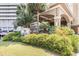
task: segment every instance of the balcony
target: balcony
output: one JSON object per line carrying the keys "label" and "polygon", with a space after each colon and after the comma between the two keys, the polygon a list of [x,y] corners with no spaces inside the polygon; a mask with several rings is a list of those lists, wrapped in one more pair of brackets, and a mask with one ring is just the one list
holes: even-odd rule
{"label": "balcony", "polygon": [[18,10],[0,10],[0,13],[12,12],[16,12]]}
{"label": "balcony", "polygon": [[3,7],[0,6],[0,9],[2,9],[6,8],[4,9],[9,8],[18,8],[15,6],[3,6],[5,7],[1,6]]}
{"label": "balcony", "polygon": [[0,19],[16,19],[18,17],[0,17]]}
{"label": "balcony", "polygon": [[2,13],[4,14],[0,13],[0,17],[1,16],[9,15],[7,16],[11,15],[9,16],[13,15],[16,15],[16,13]]}
{"label": "balcony", "polygon": [[0,3],[0,6],[16,6],[18,4],[14,3]]}

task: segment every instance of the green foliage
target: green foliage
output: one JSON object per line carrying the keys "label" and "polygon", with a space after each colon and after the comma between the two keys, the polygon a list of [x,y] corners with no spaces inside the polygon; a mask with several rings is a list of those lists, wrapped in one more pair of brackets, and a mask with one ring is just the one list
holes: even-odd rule
{"label": "green foliage", "polygon": [[43,33],[44,32],[48,32],[49,26],[50,26],[48,22],[43,21],[43,22],[40,23],[39,28],[40,30],[39,31]]}
{"label": "green foliage", "polygon": [[17,6],[17,25],[20,26],[28,27],[33,20],[33,14],[32,13],[28,13],[27,11],[27,7],[26,4],[21,4]]}
{"label": "green foliage", "polygon": [[[21,4],[17,5],[17,12],[15,12],[19,15],[23,14],[23,13],[28,11],[26,10],[27,8],[26,4]],[[20,12],[21,12],[21,13],[20,14]]]}
{"label": "green foliage", "polygon": [[[37,22],[39,21],[38,17],[39,13],[45,11],[46,7],[46,4],[44,3],[28,3],[27,5],[27,9],[28,13],[32,13],[34,16],[34,21],[38,21]],[[39,33],[39,25],[37,24],[38,25],[37,30]]]}
{"label": "green foliage", "polygon": [[36,45],[42,47],[44,47],[46,40],[49,35],[47,34],[38,34],[36,38],[37,40],[36,41]]}
{"label": "green foliage", "polygon": [[71,44],[71,42],[68,37],[63,37],[59,35],[55,34],[53,34],[49,36],[46,41],[46,45],[48,49],[61,55],[72,55],[73,53],[73,48]]}
{"label": "green foliage", "polygon": [[29,3],[27,4],[19,4],[17,7],[17,24],[14,26],[18,26],[16,25],[20,26],[29,27],[31,22],[34,21],[34,16],[35,14],[34,13],[38,11],[40,12],[45,10],[45,4],[41,3]]}
{"label": "green foliage", "polygon": [[22,41],[22,42],[27,43],[33,44],[34,45],[37,35],[35,34],[27,34],[29,35],[25,35],[23,40]]}
{"label": "green foliage", "polygon": [[27,44],[27,43],[30,44],[40,47],[45,48],[49,50],[57,53],[61,55],[72,55],[74,53],[73,50],[74,52],[71,40],[70,41],[69,37],[63,36],[61,36],[57,34],[50,34],[52,35],[44,34],[30,34],[25,36],[24,35],[24,39],[22,41]]}
{"label": "green foliage", "polygon": [[19,42],[21,41],[21,38],[18,36],[13,36],[12,39],[12,41]]}
{"label": "green foliage", "polygon": [[48,29],[48,33],[50,34],[54,33],[55,29],[55,26],[49,26]]}
{"label": "green foliage", "polygon": [[49,23],[47,22],[43,22],[41,23],[40,24],[40,29],[48,28],[49,27]]}
{"label": "green foliage", "polygon": [[48,34],[30,34],[23,37],[25,38],[21,41],[27,43],[34,45],[41,46],[42,46],[43,42],[44,40],[45,42],[45,40],[48,36]]}
{"label": "green foliage", "polygon": [[[3,41],[12,41],[13,40],[14,41],[16,38],[15,37],[18,37],[19,38],[21,36],[20,32],[11,32],[9,33],[3,37]],[[14,39],[14,40],[13,39]]]}
{"label": "green foliage", "polygon": [[27,9],[29,13],[37,14],[36,13],[37,11],[41,12],[45,10],[46,8],[46,4],[44,3],[28,3],[27,5]]}
{"label": "green foliage", "polygon": [[67,27],[59,27],[57,28],[56,28],[54,32],[57,34],[62,35],[72,35],[76,33],[71,29]]}
{"label": "green foliage", "polygon": [[79,35],[74,34],[74,31],[72,29],[65,27],[60,27],[62,28],[57,28],[53,34],[29,34],[24,36],[20,36],[19,33],[15,33],[15,32],[10,33],[7,35],[3,37],[4,42],[5,41],[10,40],[15,41],[19,41],[19,40],[24,43],[27,44],[29,44],[44,48],[49,50],[53,52],[55,52],[61,55],[66,55],[67,56],[72,55],[77,52],[78,52],[79,39]]}
{"label": "green foliage", "polygon": [[74,52],[78,52],[79,40],[79,35],[69,35],[70,40],[72,41],[72,45],[74,48]]}

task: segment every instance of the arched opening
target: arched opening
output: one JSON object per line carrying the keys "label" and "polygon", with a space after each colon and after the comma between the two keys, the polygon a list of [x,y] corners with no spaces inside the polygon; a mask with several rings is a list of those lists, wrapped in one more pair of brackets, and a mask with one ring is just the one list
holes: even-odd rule
{"label": "arched opening", "polygon": [[61,26],[68,26],[69,19],[68,18],[66,15],[62,14],[61,17]]}
{"label": "arched opening", "polygon": [[61,17],[61,26],[67,26],[67,22],[65,18],[63,17]]}

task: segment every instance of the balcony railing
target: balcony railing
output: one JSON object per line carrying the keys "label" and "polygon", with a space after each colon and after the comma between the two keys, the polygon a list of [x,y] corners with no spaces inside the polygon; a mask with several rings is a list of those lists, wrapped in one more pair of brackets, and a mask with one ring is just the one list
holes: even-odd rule
{"label": "balcony railing", "polygon": [[7,15],[11,15],[9,16],[13,15],[16,15],[16,13],[0,13],[1,16],[4,15],[2,16]]}
{"label": "balcony railing", "polygon": [[16,12],[18,10],[0,10],[0,12]]}
{"label": "balcony railing", "polygon": [[0,19],[16,19],[18,17],[0,17]]}

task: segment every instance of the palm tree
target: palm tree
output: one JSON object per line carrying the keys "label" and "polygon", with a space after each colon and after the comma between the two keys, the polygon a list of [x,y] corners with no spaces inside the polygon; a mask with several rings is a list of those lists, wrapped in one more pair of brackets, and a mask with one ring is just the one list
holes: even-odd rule
{"label": "palm tree", "polygon": [[26,6],[29,6],[27,8],[30,14],[31,13],[32,13],[38,17],[36,17],[38,24],[38,33],[39,31],[39,13],[44,11],[46,8],[46,4],[42,3],[30,3]]}
{"label": "palm tree", "polygon": [[46,4],[44,3],[28,3],[27,6],[28,11],[34,13],[32,14],[36,14],[44,11],[46,7]]}
{"label": "palm tree", "polygon": [[32,13],[28,13],[27,10],[27,4],[21,4],[17,6],[17,25],[25,27],[29,27],[30,24],[33,20],[33,14]]}

